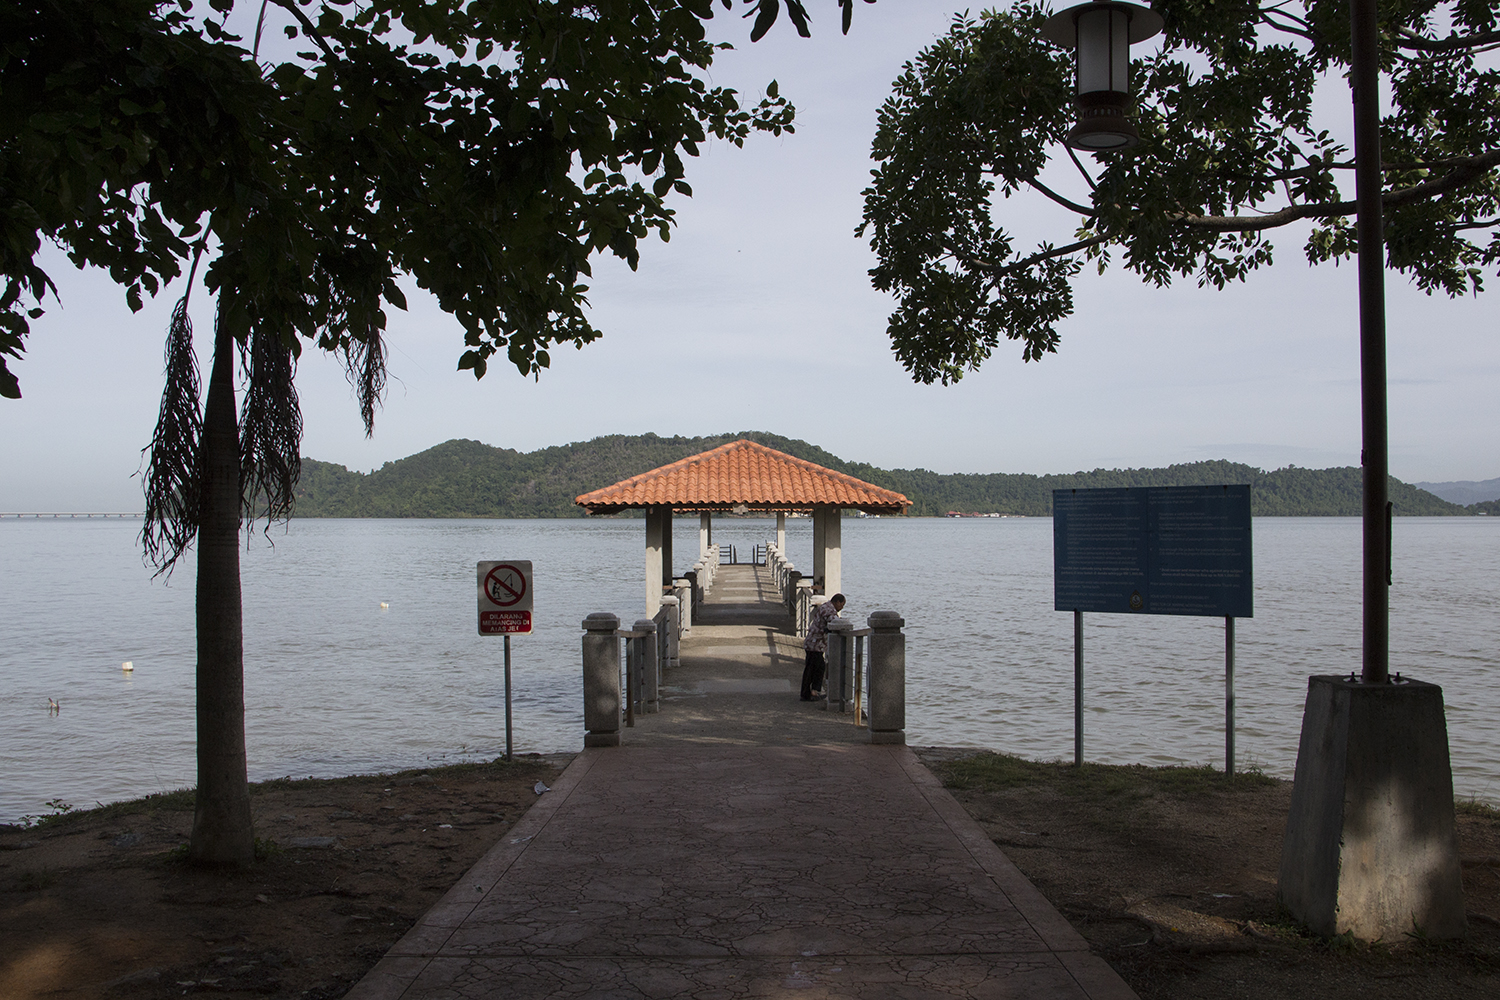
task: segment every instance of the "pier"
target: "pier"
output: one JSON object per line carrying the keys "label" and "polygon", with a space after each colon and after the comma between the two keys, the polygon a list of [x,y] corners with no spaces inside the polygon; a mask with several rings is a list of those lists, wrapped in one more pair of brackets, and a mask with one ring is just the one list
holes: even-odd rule
{"label": "pier", "polygon": [[952,997],[1125,1000],[1136,996],[999,850],[905,745],[901,731],[874,731],[882,719],[904,719],[904,694],[888,686],[904,675],[904,643],[897,614],[843,625],[830,644],[830,674],[858,659],[861,697],[875,698],[867,721],[848,699],[806,703],[798,698],[804,655],[798,630],[807,606],[822,600],[770,541],[764,565],[726,564],[705,546],[694,576],[654,589],[655,613],[630,625],[612,614],[590,615],[583,628],[586,747],[513,829],[445,895],[348,995],[351,1000],[417,1000],[502,996],[514,1000],[563,996],[636,998],[851,997],[875,999]]}

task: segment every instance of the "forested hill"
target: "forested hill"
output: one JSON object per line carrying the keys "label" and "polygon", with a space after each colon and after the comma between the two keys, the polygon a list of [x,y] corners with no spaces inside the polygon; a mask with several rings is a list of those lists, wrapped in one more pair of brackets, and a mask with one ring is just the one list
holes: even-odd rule
{"label": "forested hill", "polygon": [[[1007,473],[942,475],[924,470],[887,470],[842,460],[809,443],[759,431],[706,437],[612,436],[525,453],[456,439],[365,474],[332,464],[304,458],[295,514],[304,517],[580,517],[584,514],[573,502],[576,496],[742,437],[905,494],[913,503],[912,516],[939,516],[950,511],[1049,516],[1052,489],[1251,483],[1254,511],[1259,516],[1356,516],[1360,514],[1360,470],[1354,467],[1314,470],[1291,467],[1270,472],[1228,461],[1209,461],[1152,469],[1102,470],[1043,476]],[[1390,488],[1397,515],[1444,515],[1474,512],[1392,478]]]}

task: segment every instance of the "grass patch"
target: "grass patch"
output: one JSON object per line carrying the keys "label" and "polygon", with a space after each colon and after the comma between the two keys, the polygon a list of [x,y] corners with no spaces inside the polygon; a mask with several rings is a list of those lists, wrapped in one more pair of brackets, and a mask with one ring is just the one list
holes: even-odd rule
{"label": "grass patch", "polygon": [[55,799],[46,804],[55,811],[48,815],[22,817],[22,826],[62,830],[79,823],[103,819],[108,820],[163,811],[191,811],[194,807],[194,789],[185,788],[174,791],[150,794],[142,798],[100,805],[90,809],[78,809]]}
{"label": "grass patch", "polygon": [[[251,797],[270,791],[315,785],[332,786],[387,786],[394,782],[410,782],[415,779],[430,779],[438,783],[449,777],[490,776],[500,778],[526,773],[549,764],[541,758],[527,756],[508,761],[502,757],[489,762],[470,762],[381,774],[325,778],[292,779],[288,776],[249,784]],[[149,794],[141,798],[99,805],[89,809],[78,809],[56,798],[46,804],[51,814],[22,816],[19,825],[23,828],[64,829],[79,822],[116,819],[159,812],[193,811],[195,804],[196,789],[183,788],[173,791]]]}
{"label": "grass patch", "polygon": [[1188,799],[1237,791],[1248,791],[1274,786],[1278,782],[1255,769],[1226,777],[1223,772],[1207,767],[1084,764],[1081,768],[1061,762],[1036,762],[1005,754],[983,753],[942,765],[938,771],[946,786],[962,790],[996,791],[1024,787],[1048,787],[1067,795],[1096,800],[1130,801],[1157,795]]}
{"label": "grass patch", "polygon": [[1455,800],[1455,811],[1460,815],[1466,815],[1493,821],[1500,821],[1500,807],[1471,798]]}
{"label": "grass patch", "polygon": [[440,784],[445,778],[491,777],[503,778],[549,766],[549,762],[537,756],[523,757],[508,761],[501,757],[489,762],[468,762],[393,772],[326,778],[312,778],[298,779],[288,776],[252,783],[249,790],[252,796],[271,791],[299,788],[315,785],[330,787],[390,786],[394,783],[408,784],[420,779],[424,784],[429,779]]}

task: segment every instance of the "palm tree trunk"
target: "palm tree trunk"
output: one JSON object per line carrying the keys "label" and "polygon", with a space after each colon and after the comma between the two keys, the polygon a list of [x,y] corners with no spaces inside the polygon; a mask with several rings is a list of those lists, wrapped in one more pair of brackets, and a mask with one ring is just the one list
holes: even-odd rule
{"label": "palm tree trunk", "polygon": [[254,837],[248,792],[243,689],[243,639],[239,555],[240,503],[240,458],[234,387],[234,339],[221,329],[216,329],[213,363],[205,409],[202,451],[203,470],[196,601],[198,657],[196,677],[197,705],[198,788],[188,856],[197,863],[247,866],[254,860]]}

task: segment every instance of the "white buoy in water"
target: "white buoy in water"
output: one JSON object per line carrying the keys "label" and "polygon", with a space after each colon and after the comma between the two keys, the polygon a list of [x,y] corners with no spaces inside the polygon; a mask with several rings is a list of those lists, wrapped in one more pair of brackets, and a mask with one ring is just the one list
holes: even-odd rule
{"label": "white buoy in water", "polygon": [[389,606],[388,602],[380,602],[381,609],[389,609]]}
{"label": "white buoy in water", "polygon": [[121,665],[122,671],[128,673],[133,672],[133,661],[124,661]]}

